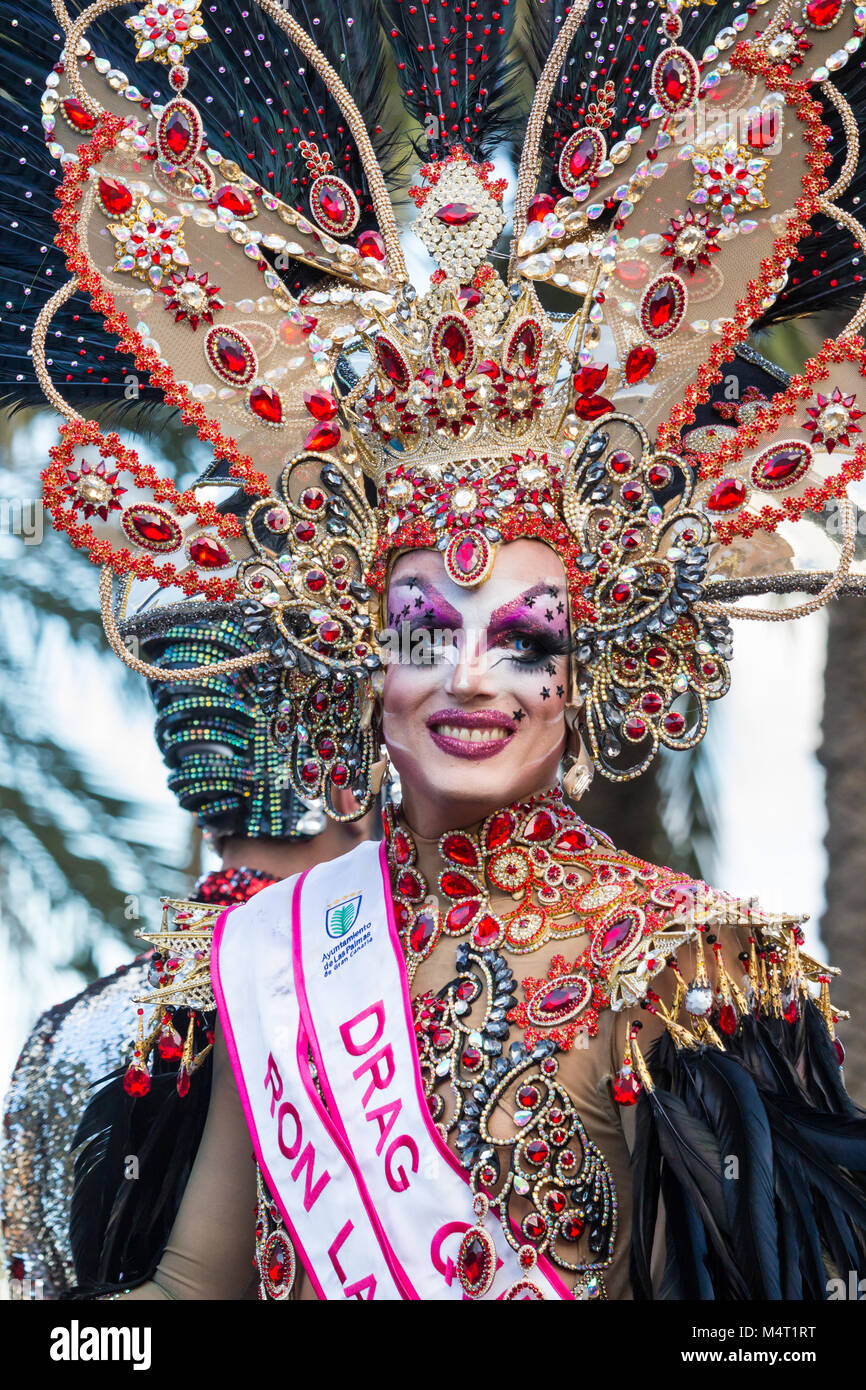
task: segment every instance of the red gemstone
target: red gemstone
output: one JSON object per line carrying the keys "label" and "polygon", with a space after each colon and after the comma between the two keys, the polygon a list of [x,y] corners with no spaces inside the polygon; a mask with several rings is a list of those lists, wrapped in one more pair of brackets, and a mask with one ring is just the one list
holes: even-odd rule
{"label": "red gemstone", "polygon": [[556,823],[552,815],[546,810],[541,810],[534,813],[527,823],[522,832],[523,838],[532,843],[545,842],[551,839],[556,831]]}
{"label": "red gemstone", "polygon": [[591,395],[599,391],[606,379],[608,372],[608,366],[594,363],[583,367],[574,375],[573,382],[575,392],[579,395]]}
{"label": "red gemstone", "polygon": [[682,58],[675,56],[663,63],[660,76],[662,89],[670,102],[675,105],[680,104],[687,96],[692,85],[692,79],[690,71]]}
{"label": "red gemstone", "polygon": [[567,1199],[565,1193],[558,1189],[550,1189],[547,1193],[545,1199],[545,1203],[548,1209],[552,1214],[557,1215],[561,1213],[566,1207]]}
{"label": "red gemstone", "polygon": [[336,763],[331,770],[331,781],[338,787],[344,786],[348,784],[350,775],[348,767],[342,763]]}
{"label": "red gemstone", "polygon": [[541,1014],[559,1016],[569,1013],[586,999],[586,987],[580,982],[562,982],[547,990],[539,1000],[533,1002],[533,1006]]}
{"label": "red gemstone", "polygon": [[243,190],[233,185],[224,185],[215,195],[214,201],[218,207],[238,217],[248,217],[253,211],[253,204],[251,200]]}
{"label": "red gemstone", "polygon": [[161,1030],[157,1042],[157,1049],[161,1058],[167,1061],[180,1060],[183,1052],[183,1041],[177,1030],[166,1025]]}
{"label": "red gemstone", "polygon": [[307,760],[302,765],[300,769],[300,777],[306,784],[312,786],[318,781],[319,773],[319,766],[317,762],[313,760]]}
{"label": "red gemstone", "polygon": [[370,230],[362,232],[359,236],[356,243],[358,252],[361,256],[381,261],[386,258],[386,249],[384,240],[379,232]]}
{"label": "red gemstone", "polygon": [[190,1073],[187,1067],[182,1065],[179,1070],[177,1075],[176,1086],[177,1093],[181,1098],[185,1098],[188,1094],[190,1089]]}
{"label": "red gemstone", "polygon": [[624,944],[633,928],[633,918],[626,916],[615,921],[605,930],[598,945],[594,948],[598,954],[604,955],[614,952]]}
{"label": "red gemstone", "polygon": [[342,634],[342,630],[339,624],[335,621],[325,621],[320,624],[318,628],[318,634],[321,639],[328,644],[332,644],[338,640]]}
{"label": "red gemstone", "polygon": [[663,281],[650,293],[644,303],[644,312],[653,328],[660,331],[673,323],[678,307],[679,298],[672,282],[668,281]]}
{"label": "red gemstone", "polygon": [[465,867],[474,868],[478,863],[478,856],[476,848],[472,840],[467,836],[456,831],[446,836],[441,845],[442,854],[448,859]]}
{"label": "red gemstone", "polygon": [[483,914],[473,930],[473,940],[478,946],[485,947],[494,944],[499,938],[502,928],[500,921],[490,914]]}
{"label": "red gemstone", "polygon": [[486,844],[489,851],[499,848],[507,842],[513,830],[515,822],[510,812],[502,811],[495,814],[488,823],[486,834]]}
{"label": "red gemstone", "polygon": [[449,1046],[453,1039],[453,1034],[451,1029],[440,1025],[436,1025],[431,1029],[430,1036],[431,1043],[435,1048],[440,1049]]}
{"label": "red gemstone", "polygon": [[555,206],[555,200],[550,194],[536,194],[530,200],[527,210],[527,222],[542,221],[547,214],[553,213]]}
{"label": "red gemstone", "polygon": [[612,1084],[613,1099],[619,1104],[625,1106],[635,1105],[641,1090],[641,1084],[630,1069],[622,1068],[617,1073]]}
{"label": "red gemstone", "polygon": [[246,374],[250,365],[246,349],[235,339],[222,334],[216,337],[214,344],[214,352],[220,364],[227,374],[240,377]]}
{"label": "red gemstone", "polygon": [[487,376],[491,380],[496,380],[499,375],[499,366],[491,359],[482,359],[476,366],[476,374],[482,374]]}
{"label": "red gemstone", "polygon": [[334,447],[339,443],[341,436],[341,431],[337,425],[323,422],[313,427],[309,432],[304,441],[304,448],[316,451],[326,451]]}
{"label": "red gemstone", "polygon": [[736,1031],[738,1022],[736,1011],[731,1003],[723,1005],[719,1013],[718,1021],[721,1031],[728,1036],[732,1036]]}
{"label": "red gemstone", "polygon": [[464,1067],[468,1070],[474,1070],[480,1065],[482,1058],[480,1050],[472,1046],[467,1046],[462,1053],[461,1060]]}
{"label": "red gemstone", "polygon": [[309,392],[304,391],[304,401],[307,409],[318,421],[327,421],[332,419],[337,413],[338,408],[336,399],[331,392],[324,390],[317,390]]}
{"label": "red gemstone", "polygon": [[753,149],[764,149],[775,145],[780,136],[780,115],[778,109],[771,108],[761,112],[750,121],[747,130],[747,139],[749,147]]}
{"label": "red gemstone", "polygon": [[519,1088],[516,1098],[519,1106],[523,1108],[532,1109],[539,1101],[539,1092],[537,1088],[530,1084],[525,1084]]}
{"label": "red gemstone", "polygon": [[141,1098],[149,1092],[151,1084],[151,1079],[147,1070],[135,1063],[131,1063],[124,1074],[123,1087],[127,1094],[134,1098]]}
{"label": "red gemstone", "polygon": [[479,290],[472,286],[462,286],[459,291],[458,298],[461,308],[465,312],[475,308],[481,303],[482,296]]}
{"label": "red gemstone", "polygon": [[547,1223],[541,1214],[537,1212],[530,1212],[524,1219],[522,1223],[522,1231],[529,1241],[538,1241],[542,1239],[547,1229]]}
{"label": "red gemstone", "polygon": [[654,669],[658,669],[667,664],[668,654],[665,648],[660,646],[653,646],[647,652],[646,656],[647,664]]}
{"label": "red gemstone", "polygon": [[448,355],[454,367],[459,367],[465,360],[468,348],[466,336],[455,322],[449,321],[446,325],[440,337],[440,344]]}
{"label": "red gemstone", "polygon": [[474,220],[479,214],[479,210],[464,202],[458,201],[446,205],[438,209],[435,214],[437,219],[450,226],[463,226]]}
{"label": "red gemstone", "polygon": [[227,550],[220,543],[209,537],[199,536],[190,541],[188,551],[191,561],[200,568],[211,569],[223,568],[231,563],[231,557]]}
{"label": "red gemstone", "polygon": [[525,1154],[530,1163],[536,1166],[541,1166],[546,1160],[549,1154],[549,1147],[545,1141],[538,1139],[534,1139],[527,1144],[525,1150]]}
{"label": "red gemstone", "polygon": [[631,585],[623,581],[614,585],[611,591],[611,597],[613,601],[618,604],[626,603],[631,597],[633,592]]}
{"label": "red gemstone", "polygon": [[614,451],[609,457],[607,461],[611,471],[619,475],[623,475],[629,473],[633,467],[634,463],[633,456],[626,450],[620,449]]}
{"label": "red gemstone", "polygon": [[588,849],[592,846],[591,838],[584,829],[572,828],[565,831],[556,842],[556,849],[566,852],[576,852]]}
{"label": "red gemstone", "polygon": [[460,540],[453,553],[453,562],[460,573],[467,576],[474,573],[481,561],[481,550],[474,536],[466,536]]}
{"label": "red gemstone", "polygon": [[589,135],[577,142],[568,159],[568,167],[569,173],[574,181],[578,182],[588,175],[598,158],[598,151],[596,141]]}
{"label": "red gemstone", "polygon": [[411,855],[411,844],[407,836],[401,830],[397,830],[392,841],[392,848],[395,861],[400,865],[405,865],[410,861]]}
{"label": "red gemstone", "polygon": [[644,694],[641,700],[641,708],[645,714],[656,715],[661,711],[663,703],[661,696],[657,692],[649,691]]}
{"label": "red gemstone", "polygon": [[128,523],[144,542],[154,545],[163,546],[177,540],[177,529],[169,519],[146,513],[136,513],[131,510],[126,513],[126,519]]}
{"label": "red gemstone", "polygon": [[483,1287],[489,1277],[491,1258],[488,1247],[477,1234],[469,1232],[460,1246],[459,1267],[468,1291]]}
{"label": "red gemstone", "polygon": [[253,388],[249,395],[249,405],[252,412],[264,421],[277,425],[281,423],[283,418],[281,397],[271,386],[258,385]]}
{"label": "red gemstone", "polygon": [[786,1022],[790,1024],[796,1023],[799,1015],[798,1004],[795,996],[789,1002],[784,1010],[783,1015]]}
{"label": "red gemstone", "polygon": [[302,506],[311,511],[317,511],[321,509],[326,500],[324,492],[318,488],[311,487],[304,490],[301,494],[299,499]]}
{"label": "red gemstone", "polygon": [[447,915],[446,924],[449,931],[458,933],[466,929],[479,910],[481,904],[476,898],[468,901],[459,903],[450,909]]}
{"label": "red gemstone", "polygon": [[333,759],[336,754],[337,749],[334,740],[327,736],[323,736],[318,740],[317,747],[318,756],[325,761],[329,761]]}
{"label": "red gemstone", "polygon": [[113,216],[121,216],[131,208],[133,201],[133,196],[130,190],[118,181],[112,178],[101,176],[98,183],[99,197],[106,211]]}
{"label": "red gemstone", "polygon": [[626,484],[622,489],[621,496],[622,500],[629,504],[637,504],[641,502],[644,495],[644,491],[640,482],[635,480]]}
{"label": "red gemstone", "polygon": [[327,183],[318,192],[318,204],[320,210],[328,220],[338,226],[343,225],[349,215],[349,204],[347,199],[340,189]]}
{"label": "red gemstone", "polygon": [[452,870],[446,870],[441,876],[440,883],[442,890],[448,897],[459,898],[477,892],[477,887],[467,876]]}
{"label": "red gemstone", "polygon": [[398,386],[408,384],[409,376],[406,366],[401,355],[387,338],[378,338],[376,345],[377,361],[387,377]]}
{"label": "red gemstone", "polygon": [[707,507],[710,511],[721,512],[735,510],[742,506],[746,499],[747,491],[745,483],[738,478],[731,477],[723,479],[713,490],[707,501]]}
{"label": "red gemstone", "polygon": [[600,395],[585,397],[579,397],[575,402],[573,409],[578,418],[588,421],[595,421],[613,409],[611,401]]}
{"label": "red gemstone", "polygon": [[78,130],[84,132],[92,131],[96,125],[96,117],[91,114],[76,97],[66,97],[62,103],[64,114],[72,125]]}
{"label": "red gemstone", "polygon": [[308,543],[315,537],[315,528],[311,522],[299,522],[295,529],[296,538],[303,543]]}
{"label": "red gemstone", "polygon": [[786,449],[780,449],[773,452],[762,464],[759,475],[761,480],[778,484],[789,478],[801,468],[806,460],[806,455],[803,450],[796,447]]}
{"label": "red gemstone", "polygon": [[405,870],[398,876],[396,885],[398,893],[412,901],[420,901],[423,896],[423,886],[419,876],[410,870]]}
{"label": "red gemstone", "polygon": [[319,592],[325,587],[327,580],[325,573],[319,569],[312,569],[305,575],[305,586],[312,592]]}
{"label": "red gemstone", "polygon": [[585,1219],[576,1213],[570,1213],[561,1224],[561,1231],[563,1238],[569,1241],[577,1241],[580,1237],[585,1226]]}
{"label": "red gemstone", "polygon": [[162,130],[162,137],[169,150],[178,158],[183,155],[193,139],[193,128],[189,117],[183,108],[178,107],[171,112]]}
{"label": "red gemstone", "polygon": [[833,1041],[833,1047],[839,1066],[843,1066],[845,1058],[845,1050],[841,1042],[837,1037]]}
{"label": "red gemstone", "polygon": [[430,909],[423,908],[416,915],[409,934],[409,943],[411,951],[416,955],[424,956],[437,934],[438,926],[438,915]]}
{"label": "red gemstone", "polygon": [[805,19],[816,28],[832,27],[841,12],[845,0],[808,0],[805,9]]}
{"label": "red gemstone", "polygon": [[638,741],[646,736],[647,728],[645,721],[638,716],[632,716],[627,720],[623,726],[626,736],[634,741]]}

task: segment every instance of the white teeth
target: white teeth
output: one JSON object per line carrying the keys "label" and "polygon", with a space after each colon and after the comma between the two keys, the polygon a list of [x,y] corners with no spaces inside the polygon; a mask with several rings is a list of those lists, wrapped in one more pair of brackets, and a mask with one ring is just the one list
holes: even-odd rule
{"label": "white teeth", "polygon": [[435,727],[436,732],[442,736],[467,741],[476,742],[496,740],[500,741],[508,736],[508,729],[490,726],[469,728],[462,726],[440,725]]}

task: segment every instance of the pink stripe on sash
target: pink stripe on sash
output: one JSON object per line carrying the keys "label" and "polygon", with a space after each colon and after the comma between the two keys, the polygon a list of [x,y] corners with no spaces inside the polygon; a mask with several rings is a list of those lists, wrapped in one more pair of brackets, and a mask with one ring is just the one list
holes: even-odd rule
{"label": "pink stripe on sash", "polygon": [[[226,909],[218,918],[214,930],[211,958],[211,977],[219,1018],[226,1043],[229,1057],[257,1162],[266,1182],[271,1196],[276,1203],[306,1272],[319,1298],[327,1302],[327,1297],[316,1275],[311,1261],[281,1199],[278,1186],[273,1180],[264,1160],[238,1052],[237,1045],[230,1021],[219,969],[219,949],[226,920],[235,905]],[[299,1067],[305,1087],[313,1084],[300,1065],[300,1053],[299,1049]],[[300,1035],[298,1045],[300,1050]]]}
{"label": "pink stripe on sash", "polygon": [[[397,961],[407,1029],[411,1037],[415,1038],[415,1029],[405,965],[405,955],[395,921],[387,860],[387,842],[382,840],[379,851],[384,890],[389,936]],[[433,1123],[424,1091],[417,1050],[414,1046],[411,1050],[413,1075],[422,1117],[430,1139],[437,1152],[469,1186],[469,1176],[449,1147],[444,1141]],[[539,1257],[537,1265],[562,1298],[571,1301],[574,1295],[545,1257]]]}
{"label": "pink stripe on sash", "polygon": [[300,1011],[303,1031],[299,1038],[299,1049],[302,1035],[311,1048],[317,1068],[318,1079],[324,1093],[327,1111],[322,1106],[307,1070],[302,1068],[302,1076],[310,1098],[351,1172],[384,1258],[397,1284],[407,1300],[418,1300],[419,1296],[388,1241],[363,1176],[352,1151],[322,1059],[322,1054],[307,998],[301,946],[301,920],[300,916],[301,892],[309,869],[300,876],[293,892],[292,913],[292,956],[296,995]]}

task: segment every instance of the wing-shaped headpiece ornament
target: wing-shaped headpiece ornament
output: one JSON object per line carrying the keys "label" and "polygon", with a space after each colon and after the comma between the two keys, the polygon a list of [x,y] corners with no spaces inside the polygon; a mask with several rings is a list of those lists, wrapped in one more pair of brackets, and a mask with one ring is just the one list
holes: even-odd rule
{"label": "wing-shaped headpiece ornament", "polygon": [[[533,0],[516,26],[514,3],[465,7],[450,0],[349,2],[317,20],[303,5],[260,0],[250,18],[225,5],[214,19],[192,0],[147,5],[127,19],[139,64],[160,63],[170,96],[155,102],[100,54],[92,23],[118,6],[99,0],[66,26],[63,64],[49,75],[42,110],[50,151],[63,173],[56,219],[69,277],[40,311],[32,353],[44,394],[66,418],[44,479],[52,520],[103,567],[104,618],[115,649],[132,663],[122,637],[169,620],[182,602],[238,605],[259,648],[239,661],[261,666],[260,690],[303,796],[351,784],[368,805],[374,749],[369,689],[382,657],[376,631],[390,563],[406,547],[438,547],[456,584],[477,585],[488,574],[499,543],[538,536],[562,556],[569,580],[576,671],[594,761],[605,776],[624,780],[646,769],[659,746],[690,747],[705,732],[708,704],[728,689],[731,601],[794,554],[779,532],[845,494],[866,466],[863,308],[792,377],[771,370],[733,404],[718,393],[754,325],[850,298],[864,231],[848,209],[859,175],[856,114],[866,10],[846,0],[685,8],[676,0],[593,7],[579,0],[562,16]],[[77,409],[51,362],[56,325],[82,292],[128,361],[133,381],[146,379],[213,451],[202,486],[182,492]],[[425,289],[411,284],[392,201],[398,172],[382,80],[389,55],[429,155],[409,192],[418,212],[412,225],[436,266]],[[810,593],[802,608],[770,611],[774,619],[810,610],[842,588],[854,549],[848,501],[843,547],[835,573],[783,575],[776,585]],[[513,198],[489,157],[511,139],[520,156]],[[244,157],[262,120],[272,162]],[[528,65],[535,89],[528,117],[519,92]],[[229,484],[240,491],[219,507],[208,488]],[[110,593],[115,575],[128,580],[119,608]]]}

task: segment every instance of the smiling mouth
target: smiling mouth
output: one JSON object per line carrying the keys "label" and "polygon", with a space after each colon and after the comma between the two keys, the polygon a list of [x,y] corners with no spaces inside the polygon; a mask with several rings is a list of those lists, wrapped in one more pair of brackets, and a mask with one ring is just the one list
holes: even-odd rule
{"label": "smiling mouth", "polygon": [[454,756],[472,758],[482,758],[494,755],[510,743],[516,731],[516,726],[513,720],[497,711],[480,711],[471,713],[454,710],[440,712],[430,717],[427,722],[431,737],[441,750]]}

